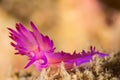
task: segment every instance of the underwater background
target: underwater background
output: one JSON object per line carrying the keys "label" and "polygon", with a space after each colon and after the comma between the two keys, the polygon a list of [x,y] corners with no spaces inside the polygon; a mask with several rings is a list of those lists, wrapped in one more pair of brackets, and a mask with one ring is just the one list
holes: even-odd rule
{"label": "underwater background", "polygon": [[[32,21],[38,26],[40,31],[46,35],[47,35],[54,41],[56,48],[57,46],[56,51],[64,50],[66,52],[70,52],[72,53],[75,49],[77,53],[78,52],[81,52],[83,49],[88,50],[90,45],[92,45],[96,46],[97,50],[103,51],[110,54],[119,52],[120,50],[120,2],[119,0],[113,1],[115,0],[0,0],[0,80],[4,80],[11,75],[12,72],[15,72],[23,70],[23,66],[25,65],[27,61],[26,57],[23,57],[14,55],[15,51],[13,47],[11,46],[10,45],[10,41],[11,41],[8,36],[8,32],[7,27],[13,28],[14,29],[17,22],[23,23],[29,30],[30,28],[29,22]],[[31,67],[27,70],[30,71],[36,70],[32,67]]]}

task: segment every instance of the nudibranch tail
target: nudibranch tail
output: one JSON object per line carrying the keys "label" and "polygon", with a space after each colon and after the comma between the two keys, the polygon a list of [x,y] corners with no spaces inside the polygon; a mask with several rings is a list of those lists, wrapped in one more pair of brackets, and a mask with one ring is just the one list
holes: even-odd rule
{"label": "nudibranch tail", "polygon": [[80,66],[81,64],[90,62],[90,61],[94,55],[98,55],[100,58],[103,57],[108,56],[108,54],[102,53],[98,51],[97,51],[94,49],[96,48],[91,46],[89,51],[85,51],[84,49],[81,53],[76,53],[76,51],[72,53],[74,54],[63,52],[64,51],[58,52],[57,52],[47,55],[49,56],[48,59],[51,63],[52,64],[57,64],[63,62],[64,62],[64,63],[66,67],[67,68],[71,68],[75,65],[74,64],[77,66]]}

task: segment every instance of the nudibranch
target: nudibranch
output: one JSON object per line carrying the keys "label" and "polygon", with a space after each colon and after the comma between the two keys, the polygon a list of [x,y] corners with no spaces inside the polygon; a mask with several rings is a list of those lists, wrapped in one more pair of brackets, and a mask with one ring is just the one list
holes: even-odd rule
{"label": "nudibranch", "polygon": [[67,53],[63,51],[57,52],[55,52],[55,49],[53,41],[47,36],[45,36],[42,34],[40,32],[37,27],[32,23],[34,22],[30,22],[30,23],[32,30],[29,30],[25,28],[25,26],[20,23],[16,24],[16,30],[14,30],[10,28],[7,29],[10,31],[10,35],[9,37],[15,42],[11,42],[11,44],[18,52],[14,53],[17,54],[24,55],[28,57],[29,61],[27,65],[23,68],[26,68],[30,66],[32,64],[39,70],[43,70],[41,69],[46,68],[52,65],[58,65],[62,62],[64,62],[66,68],[71,69],[69,68],[73,68],[73,64],[76,64],[76,66],[79,66],[84,63],[90,62],[90,61],[94,55],[98,55],[99,57],[103,57],[108,56],[108,54],[102,53],[98,51],[97,51],[94,49],[96,48],[91,46],[89,51],[85,51],[84,49],[81,53],[76,53],[74,50],[73,54]]}

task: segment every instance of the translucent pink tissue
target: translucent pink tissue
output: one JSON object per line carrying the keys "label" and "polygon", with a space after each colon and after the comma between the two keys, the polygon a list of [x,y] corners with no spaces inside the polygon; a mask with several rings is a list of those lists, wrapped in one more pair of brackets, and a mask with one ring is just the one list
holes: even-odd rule
{"label": "translucent pink tissue", "polygon": [[10,31],[10,35],[9,37],[15,42],[11,42],[11,44],[18,52],[14,53],[16,54],[20,54],[23,55],[28,56],[29,60],[28,64],[24,67],[26,68],[30,66],[31,64],[35,64],[33,65],[39,70],[44,69],[42,68],[46,68],[52,65],[56,66],[60,64],[62,62],[64,62],[66,68],[69,69],[73,67],[73,64],[77,64],[75,65],[79,66],[84,63],[86,63],[90,61],[94,55],[98,55],[100,57],[104,57],[109,55],[107,54],[106,54],[99,52],[95,50],[95,47],[90,46],[90,51],[84,51],[84,49],[81,53],[77,53],[75,52],[72,54],[61,51],[62,52],[57,52],[53,51],[55,50],[53,42],[48,36],[44,36],[43,33],[42,35],[35,25],[31,22],[30,22],[32,30],[33,31],[30,31],[24,27],[21,23],[17,24],[16,25],[16,30],[14,30],[10,28],[7,29]]}

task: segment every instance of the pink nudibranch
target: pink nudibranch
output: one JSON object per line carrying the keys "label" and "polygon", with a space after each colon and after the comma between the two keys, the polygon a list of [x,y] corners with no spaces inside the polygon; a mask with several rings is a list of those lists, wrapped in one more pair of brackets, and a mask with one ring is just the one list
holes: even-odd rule
{"label": "pink nudibranch", "polygon": [[90,46],[90,51],[84,51],[84,49],[81,53],[77,53],[75,52],[72,54],[61,51],[59,52],[55,52],[54,44],[52,40],[49,40],[51,39],[47,36],[44,36],[44,35],[40,33],[36,26],[31,22],[30,22],[32,30],[33,31],[30,31],[24,27],[21,23],[17,24],[16,25],[16,30],[14,30],[10,28],[7,29],[10,31],[10,35],[9,37],[16,43],[11,42],[11,44],[18,52],[15,53],[18,54],[19,54],[27,56],[29,58],[29,62],[28,63],[25,67],[26,68],[30,66],[31,64],[35,64],[33,65],[39,70],[44,69],[42,68],[46,68],[52,65],[57,65],[61,63],[62,62],[64,62],[66,68],[72,68],[74,63],[77,65],[75,66],[79,66],[84,63],[90,62],[90,61],[94,55],[98,55],[99,57],[103,57],[108,56],[108,54],[102,53],[98,51],[95,50],[95,47]]}

